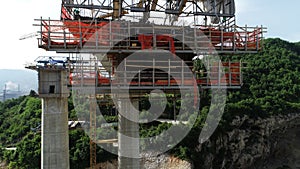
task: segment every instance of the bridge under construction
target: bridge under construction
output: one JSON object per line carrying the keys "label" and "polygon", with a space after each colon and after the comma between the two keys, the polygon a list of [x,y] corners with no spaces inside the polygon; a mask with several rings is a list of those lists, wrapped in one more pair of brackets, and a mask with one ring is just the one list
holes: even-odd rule
{"label": "bridge under construction", "polygon": [[[73,94],[84,93],[80,99],[85,100],[89,104],[82,120],[89,121],[88,133],[91,139],[90,146],[90,168],[96,168],[96,143],[109,144],[117,142],[118,152],[118,165],[120,169],[129,168],[141,168],[139,159],[140,149],[140,144],[138,140],[128,141],[127,137],[139,138],[139,114],[139,103],[144,96],[152,91],[162,91],[173,96],[173,102],[183,97],[176,97],[184,92],[190,94],[189,98],[194,105],[199,104],[199,90],[228,89],[238,89],[243,85],[242,71],[244,63],[238,60],[230,60],[225,58],[229,55],[256,53],[262,49],[261,41],[266,30],[263,26],[237,26],[235,16],[235,0],[179,0],[175,1],[165,0],[160,1],[156,0],[62,0],[60,19],[40,18],[35,20],[35,25],[38,29],[38,47],[46,50],[68,55],[68,57],[39,57],[34,65],[28,65],[27,68],[37,70],[39,78],[39,95],[42,99],[42,157],[41,168],[69,169],[68,122],[67,100],[71,89]],[[101,104],[114,104],[123,113],[118,113],[118,134],[115,138],[105,139],[101,138],[97,132],[97,106]],[[117,95],[117,102],[112,102],[111,95]],[[195,64],[201,62],[203,66]]]}

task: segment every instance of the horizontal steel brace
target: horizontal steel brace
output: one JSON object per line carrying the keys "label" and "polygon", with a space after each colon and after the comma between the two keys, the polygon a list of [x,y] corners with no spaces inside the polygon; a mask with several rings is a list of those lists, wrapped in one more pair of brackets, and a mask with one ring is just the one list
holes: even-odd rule
{"label": "horizontal steel brace", "polygon": [[71,4],[64,4],[65,7],[78,8],[94,9],[102,9],[111,10],[114,9],[110,6],[93,5],[85,5]]}
{"label": "horizontal steel brace", "polygon": [[195,15],[212,16],[227,17],[234,17],[234,15],[232,14],[227,14],[217,13],[203,12],[195,12]]}

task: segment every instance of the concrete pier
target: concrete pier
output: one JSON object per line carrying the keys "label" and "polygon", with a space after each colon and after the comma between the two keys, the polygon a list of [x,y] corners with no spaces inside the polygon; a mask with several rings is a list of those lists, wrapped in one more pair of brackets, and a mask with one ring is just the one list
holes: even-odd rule
{"label": "concrete pier", "polygon": [[68,124],[68,101],[69,91],[67,88],[67,71],[63,69],[38,69],[39,85],[39,95],[42,100],[42,136],[41,169],[69,169],[69,147]]}
{"label": "concrete pier", "polygon": [[[121,169],[139,169],[140,167],[140,160],[139,155],[140,151],[139,136],[139,126],[138,122],[139,118],[139,115],[137,111],[138,107],[138,101],[131,102],[130,100],[122,99],[118,103],[123,113],[126,113],[126,119],[120,112],[118,115],[119,121],[118,125],[119,123],[118,129],[119,127],[118,142],[119,147],[118,154],[118,168]],[[128,106],[132,104],[134,105],[136,109],[132,108],[134,107]],[[135,158],[129,158],[131,157],[137,157]]]}

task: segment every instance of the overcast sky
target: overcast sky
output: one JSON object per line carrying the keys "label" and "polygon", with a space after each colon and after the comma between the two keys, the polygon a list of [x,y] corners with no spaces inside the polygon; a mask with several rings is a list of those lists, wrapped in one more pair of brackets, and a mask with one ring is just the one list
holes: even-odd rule
{"label": "overcast sky", "polygon": [[[0,11],[1,21],[0,31],[1,37],[0,44],[1,54],[0,69],[24,69],[24,64],[30,62],[31,62],[39,56],[52,55],[53,53],[38,49],[36,38],[33,38],[20,41],[19,38],[23,35],[38,31],[37,27],[32,26],[34,22],[33,20],[42,16],[45,18],[58,19],[60,18],[60,10],[61,0],[11,0],[7,1],[2,1],[2,7]],[[236,0],[236,18],[238,25],[243,26],[245,25],[252,26],[262,25],[268,28],[268,33],[264,36],[269,37],[278,37],[292,42],[296,42],[300,41],[300,24],[299,20],[300,12],[300,0],[287,0],[283,1],[265,0]]]}

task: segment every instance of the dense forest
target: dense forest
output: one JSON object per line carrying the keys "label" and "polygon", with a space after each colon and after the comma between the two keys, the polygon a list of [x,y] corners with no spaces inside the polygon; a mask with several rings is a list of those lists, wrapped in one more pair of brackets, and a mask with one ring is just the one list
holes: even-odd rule
{"label": "dense forest", "polygon": [[[260,52],[256,54],[250,54],[226,56],[222,56],[222,60],[236,60],[241,61],[247,65],[243,69],[243,85],[240,90],[227,90],[227,101],[224,114],[220,124],[214,134],[215,135],[228,129],[228,123],[236,116],[247,115],[252,118],[264,118],[275,115],[287,113],[300,113],[300,43],[291,43],[277,38],[275,39],[266,39],[263,41],[264,49]],[[41,155],[40,149],[41,137],[40,132],[41,118],[41,102],[36,93],[32,90],[29,95],[5,101],[0,103],[0,160],[8,165],[8,168],[32,169],[39,168]],[[197,120],[188,136],[184,139],[174,148],[168,152],[180,158],[195,162],[199,160],[199,154],[195,151],[197,144],[194,140],[198,140],[199,134],[204,123],[210,104],[211,94],[209,90],[201,92],[201,106]],[[70,160],[71,168],[85,168],[89,166],[89,138],[81,129],[69,130]],[[162,123],[154,127],[143,129],[141,133],[145,136],[154,135],[169,126]],[[105,151],[98,147],[97,154],[99,162],[117,157]],[[72,97],[69,100],[69,115],[70,119],[76,119],[74,108],[72,102]],[[4,150],[8,147],[16,147],[16,151]],[[117,118],[110,117],[111,121]]]}

